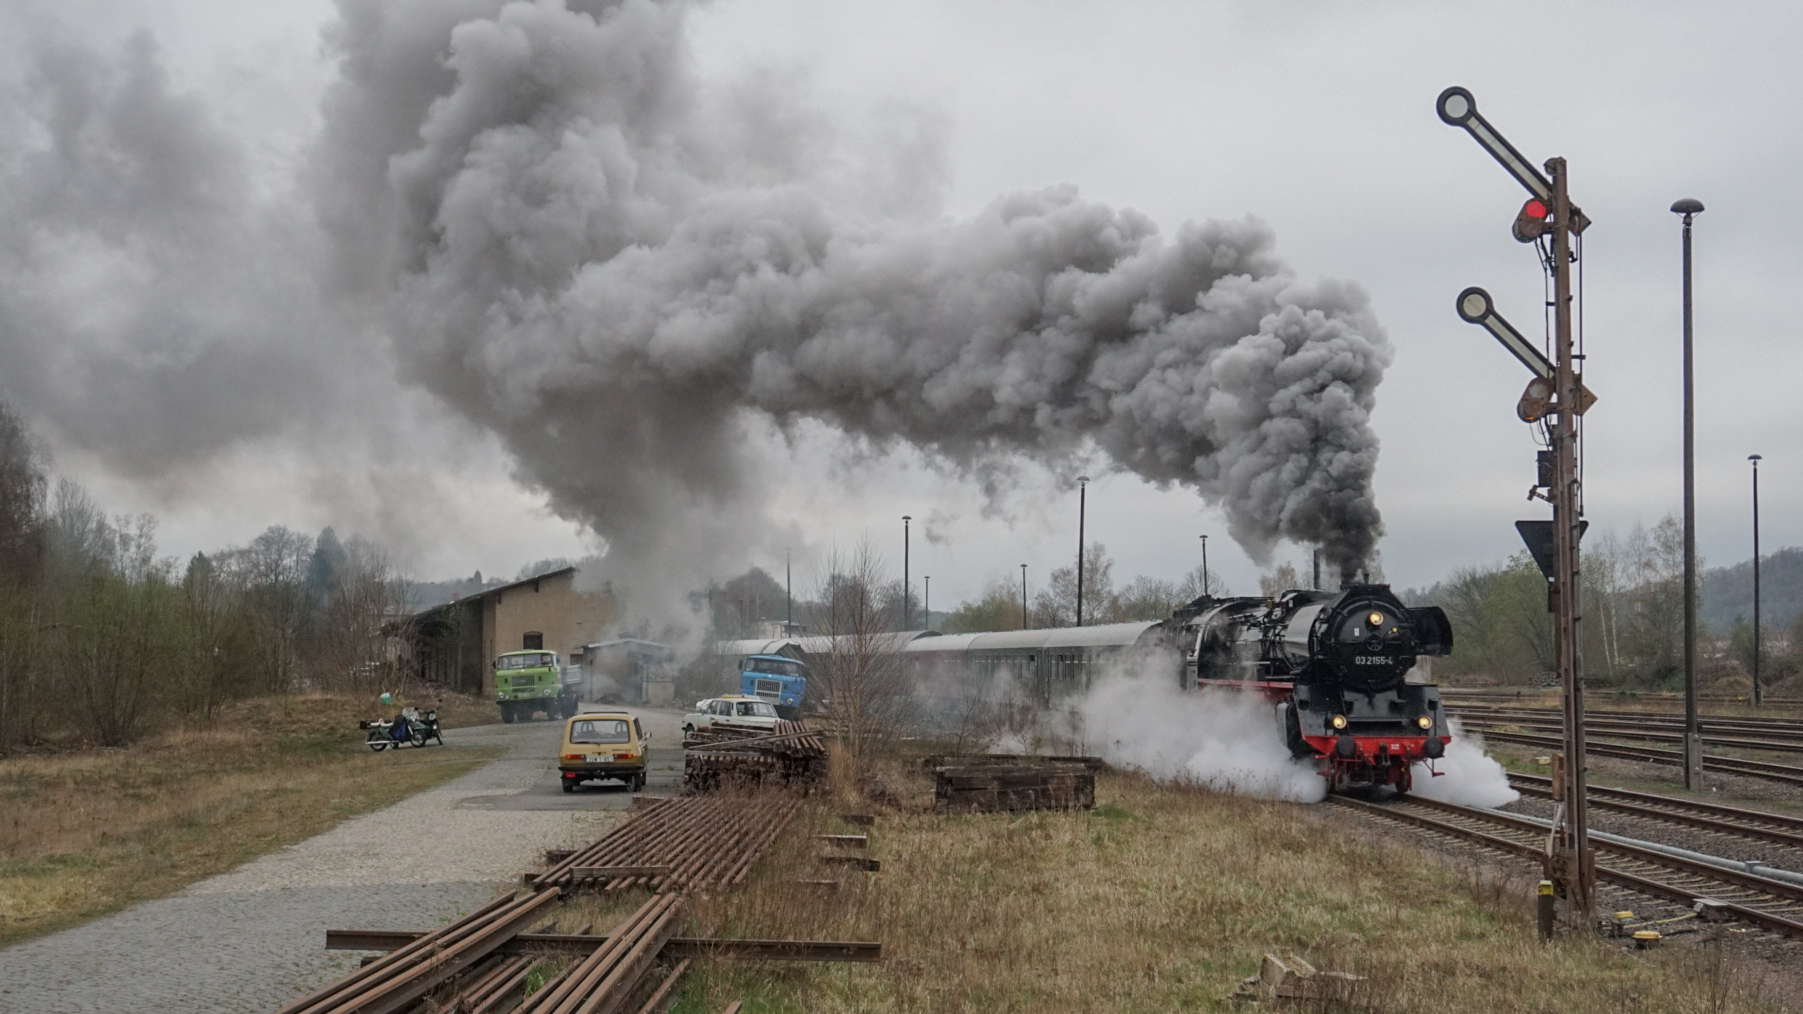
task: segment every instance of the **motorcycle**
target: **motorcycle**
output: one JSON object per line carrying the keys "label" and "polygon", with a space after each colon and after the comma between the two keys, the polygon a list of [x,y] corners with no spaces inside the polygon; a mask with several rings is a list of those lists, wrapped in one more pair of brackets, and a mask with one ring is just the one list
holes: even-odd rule
{"label": "motorcycle", "polygon": [[422,747],[433,738],[440,746],[444,744],[435,709],[430,709],[422,714],[416,708],[409,706],[393,719],[360,720],[358,728],[367,730],[366,745],[374,752],[381,752],[392,745],[397,749],[407,745]]}

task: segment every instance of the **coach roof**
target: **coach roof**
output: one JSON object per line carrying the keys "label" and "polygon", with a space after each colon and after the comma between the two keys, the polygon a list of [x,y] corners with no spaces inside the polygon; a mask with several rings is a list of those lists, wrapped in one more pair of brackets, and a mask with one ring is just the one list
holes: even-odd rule
{"label": "coach roof", "polygon": [[1148,631],[1162,626],[1162,621],[1138,621],[1090,626],[1022,630],[953,635],[910,643],[905,650],[909,652],[1012,651],[1055,651],[1066,648],[1073,649],[1134,646]]}

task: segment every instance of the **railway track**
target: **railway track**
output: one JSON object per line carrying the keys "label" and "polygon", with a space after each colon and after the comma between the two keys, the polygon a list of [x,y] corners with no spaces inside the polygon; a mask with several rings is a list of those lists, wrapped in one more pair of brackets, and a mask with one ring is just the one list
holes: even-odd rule
{"label": "railway track", "polygon": [[[1717,755],[1705,754],[1703,758],[1703,770],[1745,775],[1803,786],[1803,767]],[[1586,748],[1588,754],[1679,766],[1683,764],[1682,751],[1587,741]],[[1564,747],[1563,737],[1504,731],[1480,726],[1476,728],[1487,740],[1515,743],[1558,750]]]}
{"label": "railway track", "polygon": [[[1659,794],[1592,786],[1589,791],[1589,807],[1666,823],[1680,825],[1721,834],[1755,839],[1803,850],[1803,817],[1771,813]],[[1545,776],[1509,773],[1510,785],[1525,795],[1548,799],[1552,798],[1552,779]]]}
{"label": "railway track", "polygon": [[[1803,941],[1803,886],[1593,837],[1597,879],[1638,893],[1691,906],[1704,901],[1716,903],[1718,911],[1769,931]],[[1545,857],[1547,829],[1538,823],[1513,815],[1408,796],[1382,805],[1340,796],[1330,796],[1333,803],[1376,818],[1401,823],[1513,856],[1541,862]]]}
{"label": "railway track", "polygon": [[[1520,701],[1548,697],[1556,698],[1560,690],[1556,687],[1525,687],[1513,689],[1442,687],[1441,691],[1444,699],[1463,701]],[[1592,688],[1587,694],[1594,703],[1609,698],[1618,703],[1627,702],[1642,704],[1667,705],[1682,709],[1685,696],[1676,692],[1618,692]],[[1751,705],[1748,696],[1698,693],[1697,700],[1702,704]],[[1764,697],[1764,706],[1776,710],[1792,711],[1803,707],[1803,698],[1791,697],[1774,698]]]}
{"label": "railway track", "polygon": [[[1619,739],[1634,739],[1648,742],[1677,744],[1682,742],[1682,733],[1678,729],[1668,732],[1628,723],[1617,723],[1587,719],[1585,725],[1588,734]],[[1803,734],[1786,739],[1740,737],[1705,731],[1703,738],[1705,745],[1744,750],[1803,754]],[[1483,731],[1513,725],[1525,731],[1562,732],[1562,720],[1537,717],[1486,716],[1463,712],[1453,715],[1468,727]]]}
{"label": "railway track", "polygon": [[[1704,733],[1775,738],[1803,739],[1803,720],[1783,718],[1699,717],[1699,726]],[[1678,715],[1586,709],[1586,721],[1591,724],[1615,724],[1642,730],[1683,732],[1684,718]],[[1463,704],[1456,709],[1456,715],[1516,721],[1562,721],[1562,713],[1558,708],[1508,707]]]}

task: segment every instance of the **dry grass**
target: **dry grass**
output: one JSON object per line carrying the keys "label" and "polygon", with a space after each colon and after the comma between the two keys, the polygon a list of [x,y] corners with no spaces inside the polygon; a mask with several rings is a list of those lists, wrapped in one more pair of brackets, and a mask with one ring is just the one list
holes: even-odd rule
{"label": "dry grass", "polygon": [[[1267,951],[1296,951],[1322,967],[1370,975],[1367,989],[1337,1009],[1388,1012],[1738,1011],[1763,1009],[1726,986],[1735,977],[1710,946],[1635,953],[1592,939],[1568,939],[1546,948],[1535,940],[1530,899],[1478,871],[1458,871],[1420,852],[1337,831],[1304,808],[1152,784],[1141,778],[1112,776],[1100,780],[1095,812],[941,817],[917,811],[884,814],[870,833],[881,874],[827,873],[810,859],[821,851],[808,835],[852,831],[833,817],[834,803],[809,807],[743,890],[694,904],[689,932],[742,936],[881,940],[886,960],[875,966],[703,963],[676,1011],[709,1014],[742,997],[747,1012],[1154,1011],[1231,1009],[1227,996]],[[832,896],[793,882],[824,877],[843,881]]]}
{"label": "dry grass", "polygon": [[212,729],[167,733],[132,747],[0,758],[0,945],[84,921],[142,899],[165,895],[188,884],[459,775],[490,756],[479,751],[407,750],[376,755],[363,748],[353,716],[377,713],[352,699],[310,697],[246,708],[243,716],[228,715]]}

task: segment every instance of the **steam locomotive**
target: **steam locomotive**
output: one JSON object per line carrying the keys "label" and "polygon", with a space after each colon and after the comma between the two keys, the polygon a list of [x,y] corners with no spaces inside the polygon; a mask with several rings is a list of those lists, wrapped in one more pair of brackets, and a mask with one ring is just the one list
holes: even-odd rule
{"label": "steam locomotive", "polygon": [[1387,784],[1405,792],[1411,787],[1413,763],[1442,757],[1450,739],[1438,688],[1407,679],[1421,657],[1448,655],[1453,638],[1450,624],[1440,607],[1406,607],[1385,585],[1351,584],[1338,591],[1290,590],[1275,598],[1199,598],[1176,612],[1168,626],[1185,652],[1185,686],[1226,688],[1258,693],[1274,703],[1290,750],[1298,758],[1320,758],[1331,791]]}
{"label": "steam locomotive", "polygon": [[[1213,688],[1256,694],[1271,702],[1292,754],[1317,760],[1332,791],[1386,785],[1408,791],[1414,762],[1442,757],[1450,737],[1437,686],[1408,679],[1421,656],[1447,655],[1453,646],[1450,623],[1438,607],[1407,608],[1384,584],[1350,584],[1336,592],[1295,589],[1274,597],[1199,598],[1180,608],[1168,620],[947,635],[922,630],[891,635],[913,682],[921,688],[988,687],[1002,673],[1044,705],[1056,707],[1077,698],[1108,670],[1125,665],[1140,671],[1164,669],[1186,689]],[[780,655],[801,659],[835,650],[832,637],[723,642],[716,650],[727,656]],[[957,702],[939,701],[943,711],[959,711]]]}

